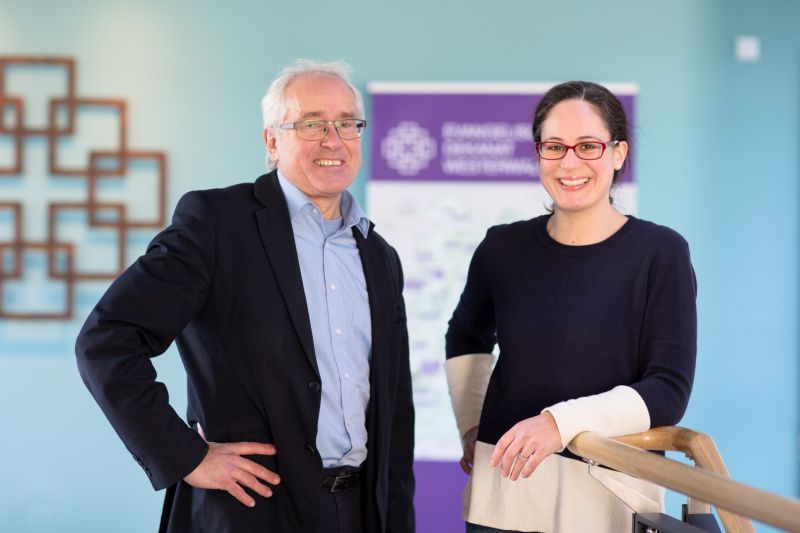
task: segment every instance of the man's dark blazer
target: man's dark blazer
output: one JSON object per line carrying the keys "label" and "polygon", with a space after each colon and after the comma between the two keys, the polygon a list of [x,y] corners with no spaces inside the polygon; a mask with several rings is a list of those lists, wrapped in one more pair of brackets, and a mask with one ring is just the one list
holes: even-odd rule
{"label": "man's dark blazer", "polygon": [[[321,488],[321,459],[315,447],[321,396],[321,386],[293,234],[285,199],[274,171],[251,183],[185,194],[176,208],[172,225],[157,235],[144,255],[113,283],[86,321],[75,348],[81,376],[117,433],[157,489],[167,488],[161,532],[275,532],[298,533],[315,531]],[[365,533],[414,531],[413,492],[413,463],[414,423],[401,266],[396,252],[371,228],[366,238],[354,227],[368,292],[372,323],[371,390],[367,415],[368,453],[364,468],[363,510]],[[192,427],[200,423],[209,442],[253,441],[276,444],[277,455],[250,457],[282,477],[270,499],[251,492],[257,506],[248,509],[225,491],[196,489],[181,480],[203,460],[208,446]],[[150,358],[163,353],[175,339],[188,377],[188,425],[170,408],[166,387],[158,382]]]}

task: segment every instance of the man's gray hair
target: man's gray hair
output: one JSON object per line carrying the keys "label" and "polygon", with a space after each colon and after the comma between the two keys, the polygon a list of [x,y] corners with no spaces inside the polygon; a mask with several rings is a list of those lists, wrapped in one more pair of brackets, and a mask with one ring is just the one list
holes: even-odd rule
{"label": "man's gray hair", "polygon": [[[323,62],[306,59],[298,59],[294,64],[283,68],[278,77],[272,82],[261,101],[263,125],[264,130],[269,129],[275,130],[284,118],[286,111],[286,91],[291,82],[299,77],[308,75],[315,76],[328,76],[341,79],[353,92],[357,110],[362,118],[364,115],[363,99],[359,90],[354,86],[350,80],[351,67],[346,63],[342,61]],[[270,158],[269,152],[267,152],[266,161],[267,169],[271,171],[276,168],[277,163]]]}

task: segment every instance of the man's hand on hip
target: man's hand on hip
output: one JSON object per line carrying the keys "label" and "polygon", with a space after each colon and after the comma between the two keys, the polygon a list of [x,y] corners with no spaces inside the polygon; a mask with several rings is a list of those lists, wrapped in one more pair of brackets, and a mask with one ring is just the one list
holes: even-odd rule
{"label": "man's hand on hip", "polygon": [[[247,455],[276,455],[275,445],[254,442],[220,443],[208,442],[209,450],[202,462],[190,473],[184,478],[185,482],[197,488],[225,490],[247,507],[255,507],[255,501],[242,487],[247,487],[263,497],[271,497],[272,489],[260,481],[263,481],[276,486],[280,481],[279,476],[273,472],[257,463],[242,456]],[[199,434],[204,437],[201,429]]]}

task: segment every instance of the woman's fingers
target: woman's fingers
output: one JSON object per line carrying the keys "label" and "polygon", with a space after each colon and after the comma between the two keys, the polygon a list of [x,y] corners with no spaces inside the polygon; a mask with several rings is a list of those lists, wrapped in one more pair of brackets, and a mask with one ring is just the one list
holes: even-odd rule
{"label": "woman's fingers", "polygon": [[543,460],[560,448],[561,442],[557,426],[549,412],[522,421],[516,424],[498,440],[490,460],[490,466],[495,467],[499,464],[501,469],[501,475],[516,480],[521,476],[525,478],[529,477]]}
{"label": "woman's fingers", "polygon": [[524,466],[521,471],[521,475],[525,480],[532,475],[535,470],[539,465],[550,453],[542,453],[539,451],[535,451],[526,461]]}
{"label": "woman's fingers", "polygon": [[470,475],[472,471],[472,461],[466,458],[467,457],[462,457],[459,463],[462,470],[465,474]]}
{"label": "woman's fingers", "polygon": [[532,456],[521,451],[515,456],[512,467],[510,471],[509,476],[511,480],[516,481],[523,472],[523,470],[530,461]]}
{"label": "woman's fingers", "polygon": [[503,435],[498,441],[495,446],[495,448],[490,459],[490,466],[495,467],[505,458],[506,452],[509,446],[514,441],[516,426],[515,426]]}

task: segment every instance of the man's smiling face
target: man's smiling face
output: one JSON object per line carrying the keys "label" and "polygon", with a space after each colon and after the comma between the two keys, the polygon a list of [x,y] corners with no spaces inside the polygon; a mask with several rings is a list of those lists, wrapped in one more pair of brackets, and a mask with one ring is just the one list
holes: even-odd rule
{"label": "man's smiling face", "polygon": [[[296,131],[276,129],[266,135],[267,147],[278,168],[288,181],[302,191],[317,205],[338,201],[340,195],[354,180],[361,165],[361,138],[350,140],[342,140],[331,123],[323,139],[316,141],[300,139]],[[361,118],[353,92],[346,83],[336,77],[316,74],[308,74],[293,80],[286,89],[285,100],[285,114],[281,123],[288,123],[314,119],[323,120],[336,120],[350,118]]]}

